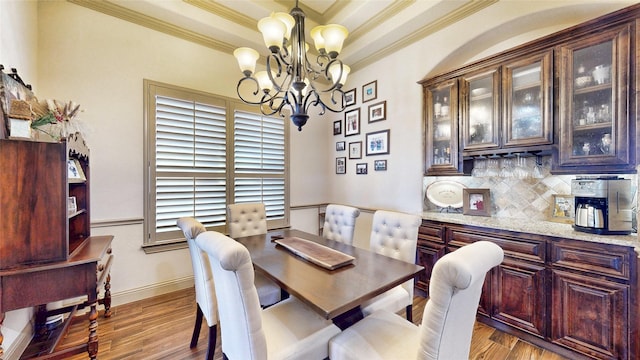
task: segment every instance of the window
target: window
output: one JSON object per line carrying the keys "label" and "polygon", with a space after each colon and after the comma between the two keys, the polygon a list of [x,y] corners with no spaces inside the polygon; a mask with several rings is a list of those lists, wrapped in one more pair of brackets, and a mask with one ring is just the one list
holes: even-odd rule
{"label": "window", "polygon": [[183,246],[184,236],[175,223],[179,217],[188,216],[196,218],[210,230],[226,232],[226,204],[240,202],[265,202],[269,229],[288,225],[288,193],[287,138],[288,122],[282,117],[268,117],[256,113],[257,109],[232,99],[145,80],[145,165],[145,239],[144,243],[145,251],[153,251]]}

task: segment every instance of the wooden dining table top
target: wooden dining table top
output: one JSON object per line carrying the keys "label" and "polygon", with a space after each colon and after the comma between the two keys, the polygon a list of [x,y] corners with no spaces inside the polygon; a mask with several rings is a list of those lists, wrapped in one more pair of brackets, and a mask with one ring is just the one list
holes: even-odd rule
{"label": "wooden dining table top", "polygon": [[[236,238],[236,240],[248,248],[256,271],[271,279],[287,292],[305,303],[326,318],[331,319],[348,311],[358,307],[364,302],[414,277],[423,267],[378,254],[374,252],[323,238],[317,235],[291,229],[270,231],[266,234]],[[313,241],[356,258],[352,263],[333,270],[328,270],[292,253],[284,247],[272,241],[284,237],[295,237]]]}

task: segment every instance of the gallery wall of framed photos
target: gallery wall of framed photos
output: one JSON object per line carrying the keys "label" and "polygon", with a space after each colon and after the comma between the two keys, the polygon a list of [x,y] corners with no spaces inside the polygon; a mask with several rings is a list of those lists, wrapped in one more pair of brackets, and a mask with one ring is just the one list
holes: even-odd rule
{"label": "gallery wall of framed photos", "polygon": [[[346,174],[348,170],[358,175],[368,175],[369,162],[374,172],[387,171],[387,159],[380,156],[390,155],[390,130],[387,122],[387,101],[378,99],[378,84],[376,79],[363,85],[359,91],[357,87],[344,92],[346,109],[342,114],[344,118],[333,121],[333,133],[336,143],[336,174]],[[352,162],[352,166],[347,166]]]}

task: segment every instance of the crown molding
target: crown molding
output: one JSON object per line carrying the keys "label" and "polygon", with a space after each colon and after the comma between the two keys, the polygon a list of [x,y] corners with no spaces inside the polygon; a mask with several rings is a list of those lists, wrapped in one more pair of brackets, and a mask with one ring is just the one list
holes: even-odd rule
{"label": "crown molding", "polygon": [[105,0],[66,0],[72,3],[93,10],[154,30],[173,36],[223,52],[232,54],[235,49],[233,45],[169,23],[147,15],[128,9]]}
{"label": "crown molding", "polygon": [[372,63],[428,36],[442,29],[476,13],[500,1],[498,0],[472,0],[463,6],[458,8],[447,15],[432,22],[408,35],[401,40],[396,42],[392,45],[381,49],[372,53],[361,60],[349,65],[353,71],[359,70]]}
{"label": "crown molding", "polygon": [[216,2],[212,0],[182,0],[186,3],[199,8],[210,13],[238,24],[249,29],[257,31],[257,22],[252,18]]}

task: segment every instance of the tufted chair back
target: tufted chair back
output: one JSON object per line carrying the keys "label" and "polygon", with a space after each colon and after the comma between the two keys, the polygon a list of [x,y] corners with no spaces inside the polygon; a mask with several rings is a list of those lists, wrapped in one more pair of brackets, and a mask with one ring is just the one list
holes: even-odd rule
{"label": "tufted chair back", "polygon": [[229,236],[233,238],[255,235],[267,233],[266,211],[264,203],[236,203],[236,204],[227,204],[227,217]]}
{"label": "tufted chair back", "polygon": [[[414,263],[416,254],[418,231],[422,218],[416,215],[389,211],[379,210],[374,213],[370,238],[370,250],[383,255],[407,262]],[[395,288],[377,297],[365,304],[363,310],[365,315],[371,313],[380,308],[385,308],[389,309],[400,306],[406,306],[407,319],[411,320],[411,310],[413,298],[414,280],[411,279],[401,285],[402,288]],[[398,308],[391,311],[398,311]]]}
{"label": "tufted chair back", "polygon": [[197,245],[208,254],[213,274],[215,278],[215,286],[218,292],[220,310],[219,315],[223,333],[222,350],[229,359],[266,359],[267,350],[264,330],[262,324],[261,311],[258,294],[254,284],[254,271],[249,252],[244,246],[223,234],[207,230],[196,238]]}
{"label": "tufted chair back", "polygon": [[191,348],[196,347],[201,326],[202,317],[203,315],[209,328],[209,345],[207,355],[207,359],[213,359],[216,339],[216,327],[218,320],[216,297],[212,274],[207,254],[202,251],[196,244],[194,239],[200,234],[207,230],[201,223],[194,219],[189,217],[183,217],[177,220],[177,225],[183,232],[188,244],[193,268],[196,297],[196,301],[198,308],[192,339]]}
{"label": "tufted chair back", "polygon": [[[263,234],[267,233],[266,211],[264,203],[238,203],[227,205],[227,217],[229,237],[234,238]],[[281,289],[272,281],[260,274],[255,274],[255,284],[257,288],[260,300],[261,306],[269,306],[281,300],[283,296]]]}
{"label": "tufted chair back", "polygon": [[342,205],[331,204],[326,207],[325,218],[322,236],[326,239],[332,240],[352,245],[356,220],[360,214],[360,210],[356,208]]}

